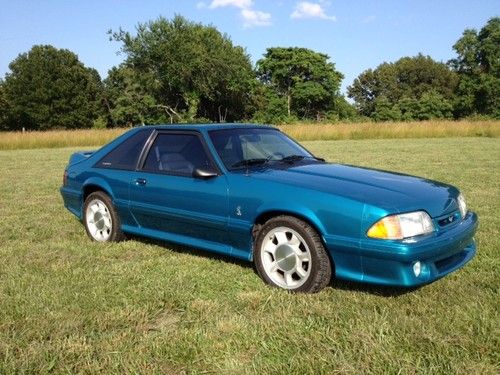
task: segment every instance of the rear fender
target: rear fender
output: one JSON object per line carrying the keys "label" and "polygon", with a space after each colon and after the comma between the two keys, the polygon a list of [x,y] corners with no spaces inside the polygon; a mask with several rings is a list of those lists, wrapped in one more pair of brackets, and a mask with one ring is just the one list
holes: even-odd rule
{"label": "rear fender", "polygon": [[113,201],[115,198],[113,192],[113,191],[108,183],[103,179],[99,177],[90,177],[83,183],[82,190],[82,208],[85,198],[86,194],[85,193],[89,188],[93,188],[95,187],[103,191],[108,194],[111,198]]}

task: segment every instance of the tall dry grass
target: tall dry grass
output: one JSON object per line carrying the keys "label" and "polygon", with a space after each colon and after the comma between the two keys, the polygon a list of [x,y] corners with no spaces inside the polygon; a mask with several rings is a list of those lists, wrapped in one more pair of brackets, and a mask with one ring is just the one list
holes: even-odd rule
{"label": "tall dry grass", "polygon": [[55,130],[39,132],[40,131],[14,132],[0,132],[0,150],[24,149],[47,148],[74,147],[101,146],[130,129],[126,128],[117,128],[115,129],[93,129],[71,130]]}
{"label": "tall dry grass", "polygon": [[[300,141],[307,140],[375,139],[388,138],[432,138],[455,137],[491,137],[496,138],[500,136],[500,121],[424,121],[426,122],[376,123],[346,123],[330,124],[304,123],[289,125],[280,125],[279,128],[294,138]],[[0,132],[0,150],[71,147],[84,147],[101,146],[129,129],[123,128],[112,129],[59,130],[40,132]]]}
{"label": "tall dry grass", "polygon": [[439,121],[408,122],[386,123],[375,123],[371,122],[365,123],[320,124],[313,124],[282,125],[278,127],[296,140],[331,140],[354,139],[373,139],[396,138],[433,138],[456,137],[489,137],[496,138],[500,136],[500,121],[444,121]]}

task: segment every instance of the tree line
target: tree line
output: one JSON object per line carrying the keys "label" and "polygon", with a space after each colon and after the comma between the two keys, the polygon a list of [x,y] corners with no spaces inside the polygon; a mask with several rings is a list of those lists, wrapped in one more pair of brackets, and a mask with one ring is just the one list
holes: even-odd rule
{"label": "tree line", "polygon": [[9,64],[9,71],[0,82],[0,130],[111,127],[140,124],[168,123],[247,121],[269,123],[282,123],[300,121],[396,121],[425,120],[437,118],[456,119],[474,116],[500,119],[500,17],[491,18],[481,30],[466,29],[453,47],[458,56],[444,64],[421,54],[385,63],[361,73],[347,89],[347,96],[352,99],[353,105],[339,92],[343,75],[330,60],[328,55],[304,48],[270,47],[254,67],[244,48],[234,45],[228,36],[219,32],[215,27],[189,21],[180,15],[170,20],[162,17],[138,26],[134,34],[122,29],[109,33],[110,39],[121,43],[121,51],[125,57],[123,63],[111,69],[105,79],[101,79],[96,70],[85,66],[73,52],[48,45],[34,45],[29,52],[21,54]]}

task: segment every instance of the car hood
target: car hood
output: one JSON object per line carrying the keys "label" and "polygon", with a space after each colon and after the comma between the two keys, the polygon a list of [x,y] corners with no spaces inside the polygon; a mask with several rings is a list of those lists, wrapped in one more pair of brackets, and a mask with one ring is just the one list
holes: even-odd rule
{"label": "car hood", "polygon": [[283,183],[310,189],[351,199],[385,209],[390,212],[407,212],[415,210],[425,210],[433,217],[440,216],[459,209],[455,198],[460,194],[455,187],[438,182],[418,177],[378,170],[339,164],[322,163],[295,166],[285,169],[277,169],[269,168],[253,174],[254,178]]}

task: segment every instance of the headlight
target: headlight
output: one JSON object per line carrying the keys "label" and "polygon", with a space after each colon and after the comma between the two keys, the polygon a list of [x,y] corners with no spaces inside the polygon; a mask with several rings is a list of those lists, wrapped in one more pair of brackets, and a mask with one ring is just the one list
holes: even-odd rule
{"label": "headlight", "polygon": [[457,199],[458,204],[462,219],[466,216],[467,210],[465,199],[463,195],[461,194],[460,194]]}
{"label": "headlight", "polygon": [[430,233],[434,230],[434,226],[430,217],[425,211],[418,211],[416,212],[388,216],[375,223],[367,232],[367,236],[372,238],[398,240],[423,234]]}

